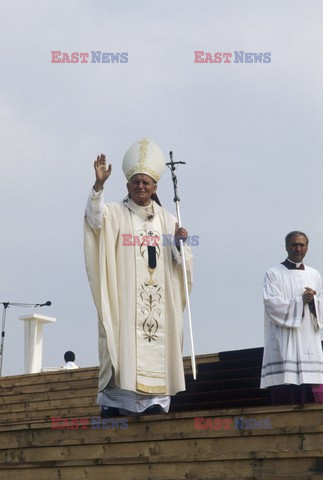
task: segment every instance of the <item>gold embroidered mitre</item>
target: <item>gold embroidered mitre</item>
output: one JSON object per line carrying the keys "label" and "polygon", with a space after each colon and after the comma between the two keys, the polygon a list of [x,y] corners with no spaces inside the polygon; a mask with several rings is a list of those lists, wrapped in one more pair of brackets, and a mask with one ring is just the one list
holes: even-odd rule
{"label": "gold embroidered mitre", "polygon": [[148,138],[143,138],[132,145],[127,151],[124,157],[122,167],[124,173],[128,181],[133,175],[140,174],[150,175],[157,183],[165,170],[165,160],[162,152],[158,145]]}

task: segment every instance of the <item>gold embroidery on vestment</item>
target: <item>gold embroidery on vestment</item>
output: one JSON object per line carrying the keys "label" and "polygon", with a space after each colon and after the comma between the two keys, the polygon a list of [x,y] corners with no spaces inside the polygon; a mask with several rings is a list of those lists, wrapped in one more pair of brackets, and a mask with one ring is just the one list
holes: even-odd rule
{"label": "gold embroidery on vestment", "polygon": [[159,320],[161,313],[160,303],[161,297],[160,292],[162,288],[157,285],[152,285],[145,283],[141,285],[141,289],[140,298],[144,304],[141,308],[141,313],[143,314],[144,320],[142,324],[144,339],[150,343],[152,341],[156,341],[158,338],[157,332],[159,327]]}
{"label": "gold embroidery on vestment", "polygon": [[148,386],[138,382],[136,384],[136,388],[137,390],[145,393],[156,394],[165,394],[166,392],[166,387],[164,386]]}
{"label": "gold embroidery on vestment", "polygon": [[147,151],[149,143],[149,142],[150,141],[145,138],[140,141],[139,142],[140,147],[139,148],[139,153],[138,164],[137,164],[130,169],[127,173],[127,178],[129,179],[134,175],[137,173],[141,173],[149,175],[153,178],[158,179],[159,179],[159,173],[155,170],[146,165],[147,155]]}

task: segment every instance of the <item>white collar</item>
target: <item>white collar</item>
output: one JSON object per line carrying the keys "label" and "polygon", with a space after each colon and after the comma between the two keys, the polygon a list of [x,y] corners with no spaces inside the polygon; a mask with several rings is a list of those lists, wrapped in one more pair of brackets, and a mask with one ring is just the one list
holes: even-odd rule
{"label": "white collar", "polygon": [[304,263],[302,262],[298,263],[291,260],[287,257],[287,260],[291,263],[295,265],[296,265],[297,269],[298,268]]}
{"label": "white collar", "polygon": [[156,202],[152,200],[149,205],[145,206],[141,206],[136,204],[133,200],[126,196],[123,201],[123,204],[131,211],[135,214],[137,215],[145,221],[152,221],[154,218],[159,212],[160,207],[159,206]]}

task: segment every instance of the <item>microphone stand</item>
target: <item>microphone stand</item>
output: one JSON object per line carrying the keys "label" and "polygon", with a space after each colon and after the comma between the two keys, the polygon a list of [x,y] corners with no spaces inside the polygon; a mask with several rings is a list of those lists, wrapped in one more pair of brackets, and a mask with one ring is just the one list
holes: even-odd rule
{"label": "microphone stand", "polygon": [[9,306],[22,307],[32,307],[37,308],[35,307],[50,306],[51,304],[50,300],[45,303],[41,304],[16,303],[6,302],[0,302],[3,306],[2,321],[1,335],[0,354],[0,378],[2,375],[3,354],[4,348],[5,331],[6,313]]}
{"label": "microphone stand", "polygon": [[[190,336],[191,352],[191,363],[192,367],[193,379],[196,380],[196,367],[193,336],[190,304],[189,295],[187,275],[185,256],[184,244],[182,239],[180,239],[180,249],[182,261],[182,266],[184,283],[186,302],[188,314],[188,319]],[[177,180],[176,169],[175,165],[180,164],[185,164],[186,162],[178,161],[180,162],[173,162],[173,153],[169,151],[170,158],[170,162],[165,164],[170,168],[174,190],[174,200],[176,207],[178,221],[178,225],[179,229],[182,226],[181,221],[180,210],[179,205],[180,199],[177,192]]]}

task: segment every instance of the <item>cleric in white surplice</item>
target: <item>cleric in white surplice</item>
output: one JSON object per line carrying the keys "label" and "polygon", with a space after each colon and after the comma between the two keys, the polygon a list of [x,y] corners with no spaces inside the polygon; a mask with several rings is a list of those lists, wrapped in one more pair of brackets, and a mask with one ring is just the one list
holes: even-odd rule
{"label": "cleric in white surplice", "polygon": [[314,401],[311,385],[323,384],[323,358],[320,331],[323,327],[323,307],[322,280],[320,274],[314,269],[302,263],[308,248],[308,238],[304,232],[294,231],[287,235],[285,241],[288,258],[280,264],[266,271],[264,285],[265,327],[265,341],[261,381],[261,388],[269,388],[271,402],[275,404],[284,403],[302,403]]}
{"label": "cleric in white surplice", "polygon": [[[183,283],[181,254],[171,239],[178,236],[186,240],[187,230],[177,227],[176,218],[161,207],[156,193],[157,183],[165,168],[165,159],[159,147],[151,139],[142,139],[129,148],[124,158],[122,167],[127,179],[128,194],[121,203],[104,204],[103,186],[111,173],[111,164],[107,168],[105,155],[98,156],[94,164],[96,176],[96,181],[88,200],[85,218],[85,259],[88,276],[99,318],[99,356],[100,364],[98,401],[102,408],[101,416],[109,416],[120,413],[167,412],[170,404],[170,396],[186,389],[182,357],[182,338],[183,334],[182,317],[185,306],[185,292]],[[189,247],[184,243],[189,283],[192,277],[191,266],[192,255]],[[170,242],[164,242],[167,234]]]}

